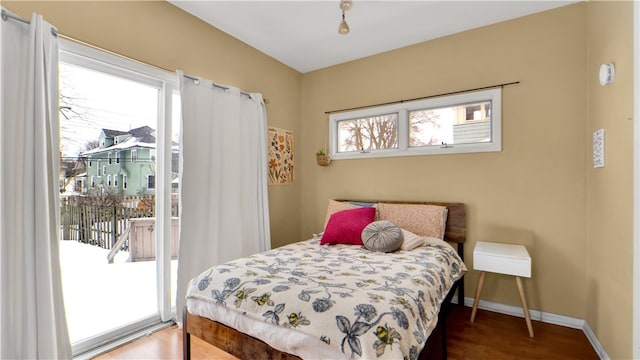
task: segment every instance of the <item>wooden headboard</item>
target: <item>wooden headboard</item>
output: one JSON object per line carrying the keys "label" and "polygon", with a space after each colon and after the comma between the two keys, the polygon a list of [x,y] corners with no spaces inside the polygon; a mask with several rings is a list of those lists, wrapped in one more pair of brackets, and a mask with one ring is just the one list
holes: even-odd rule
{"label": "wooden headboard", "polygon": [[466,241],[466,209],[464,203],[416,201],[399,201],[377,200],[353,200],[335,200],[343,202],[378,203],[401,204],[426,205],[431,205],[446,206],[448,210],[444,239],[446,241],[461,244]]}

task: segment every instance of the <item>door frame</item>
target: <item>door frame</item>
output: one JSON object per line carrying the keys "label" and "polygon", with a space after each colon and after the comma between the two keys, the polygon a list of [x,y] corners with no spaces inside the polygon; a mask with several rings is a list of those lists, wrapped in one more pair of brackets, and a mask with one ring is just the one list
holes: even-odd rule
{"label": "door frame", "polygon": [[634,100],[633,107],[633,202],[633,311],[632,337],[633,347],[632,354],[634,359],[640,359],[640,99],[640,1],[633,1],[633,96]]}
{"label": "door frame", "polygon": [[[159,116],[158,120],[156,141],[157,145],[156,186],[156,243],[157,313],[116,329],[84,339],[72,345],[72,352],[74,356],[85,353],[163,322],[171,321],[174,317],[175,311],[170,305],[171,284],[170,269],[171,265],[170,242],[171,211],[170,207],[171,191],[171,165],[165,165],[164,161],[171,161],[171,96],[173,91],[179,88],[177,75],[87,44],[80,43],[65,39],[59,39],[60,55],[60,61],[71,63],[153,86],[159,88],[158,111]],[[157,221],[161,218],[169,221]]]}

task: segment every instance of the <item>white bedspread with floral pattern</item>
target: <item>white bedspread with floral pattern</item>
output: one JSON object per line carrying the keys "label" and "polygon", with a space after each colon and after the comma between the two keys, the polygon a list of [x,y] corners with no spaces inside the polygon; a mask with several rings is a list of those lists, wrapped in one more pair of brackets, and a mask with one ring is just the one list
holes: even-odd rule
{"label": "white bedspread with floral pattern", "polygon": [[319,240],[310,240],[293,244],[212,267],[193,279],[187,294],[187,299],[208,302],[259,321],[301,332],[321,340],[351,358],[376,359],[416,359],[436,324],[440,305],[454,282],[464,274],[466,267],[452,247],[443,241],[437,241],[410,251],[399,251],[392,253],[375,253],[360,246],[346,245],[319,246]]}

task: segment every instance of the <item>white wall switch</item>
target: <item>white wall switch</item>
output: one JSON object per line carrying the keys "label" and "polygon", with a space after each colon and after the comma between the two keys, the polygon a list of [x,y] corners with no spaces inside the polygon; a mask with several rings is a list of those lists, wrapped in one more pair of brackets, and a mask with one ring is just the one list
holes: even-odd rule
{"label": "white wall switch", "polygon": [[604,129],[599,129],[593,133],[593,167],[596,168],[605,167],[604,142]]}

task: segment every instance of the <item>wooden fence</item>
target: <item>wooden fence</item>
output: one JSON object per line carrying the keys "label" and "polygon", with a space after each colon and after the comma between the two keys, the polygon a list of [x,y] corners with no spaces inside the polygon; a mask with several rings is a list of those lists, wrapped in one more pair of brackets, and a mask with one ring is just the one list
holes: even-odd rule
{"label": "wooden fence", "polygon": [[[61,199],[61,240],[74,240],[99,246],[106,249],[110,249],[127,227],[127,220],[133,218],[155,218],[155,196],[123,196],[119,197],[112,196],[74,196]],[[172,217],[178,217],[178,202],[176,197],[172,202]]]}
{"label": "wooden fence", "polygon": [[[110,251],[107,258],[109,263],[113,263],[115,255],[121,250],[128,249],[129,256],[127,260],[128,262],[156,260],[156,225],[155,218],[133,218],[128,220],[128,226]],[[178,217],[173,217],[171,222],[170,235],[170,253],[172,259],[177,259],[179,246],[178,221]]]}

